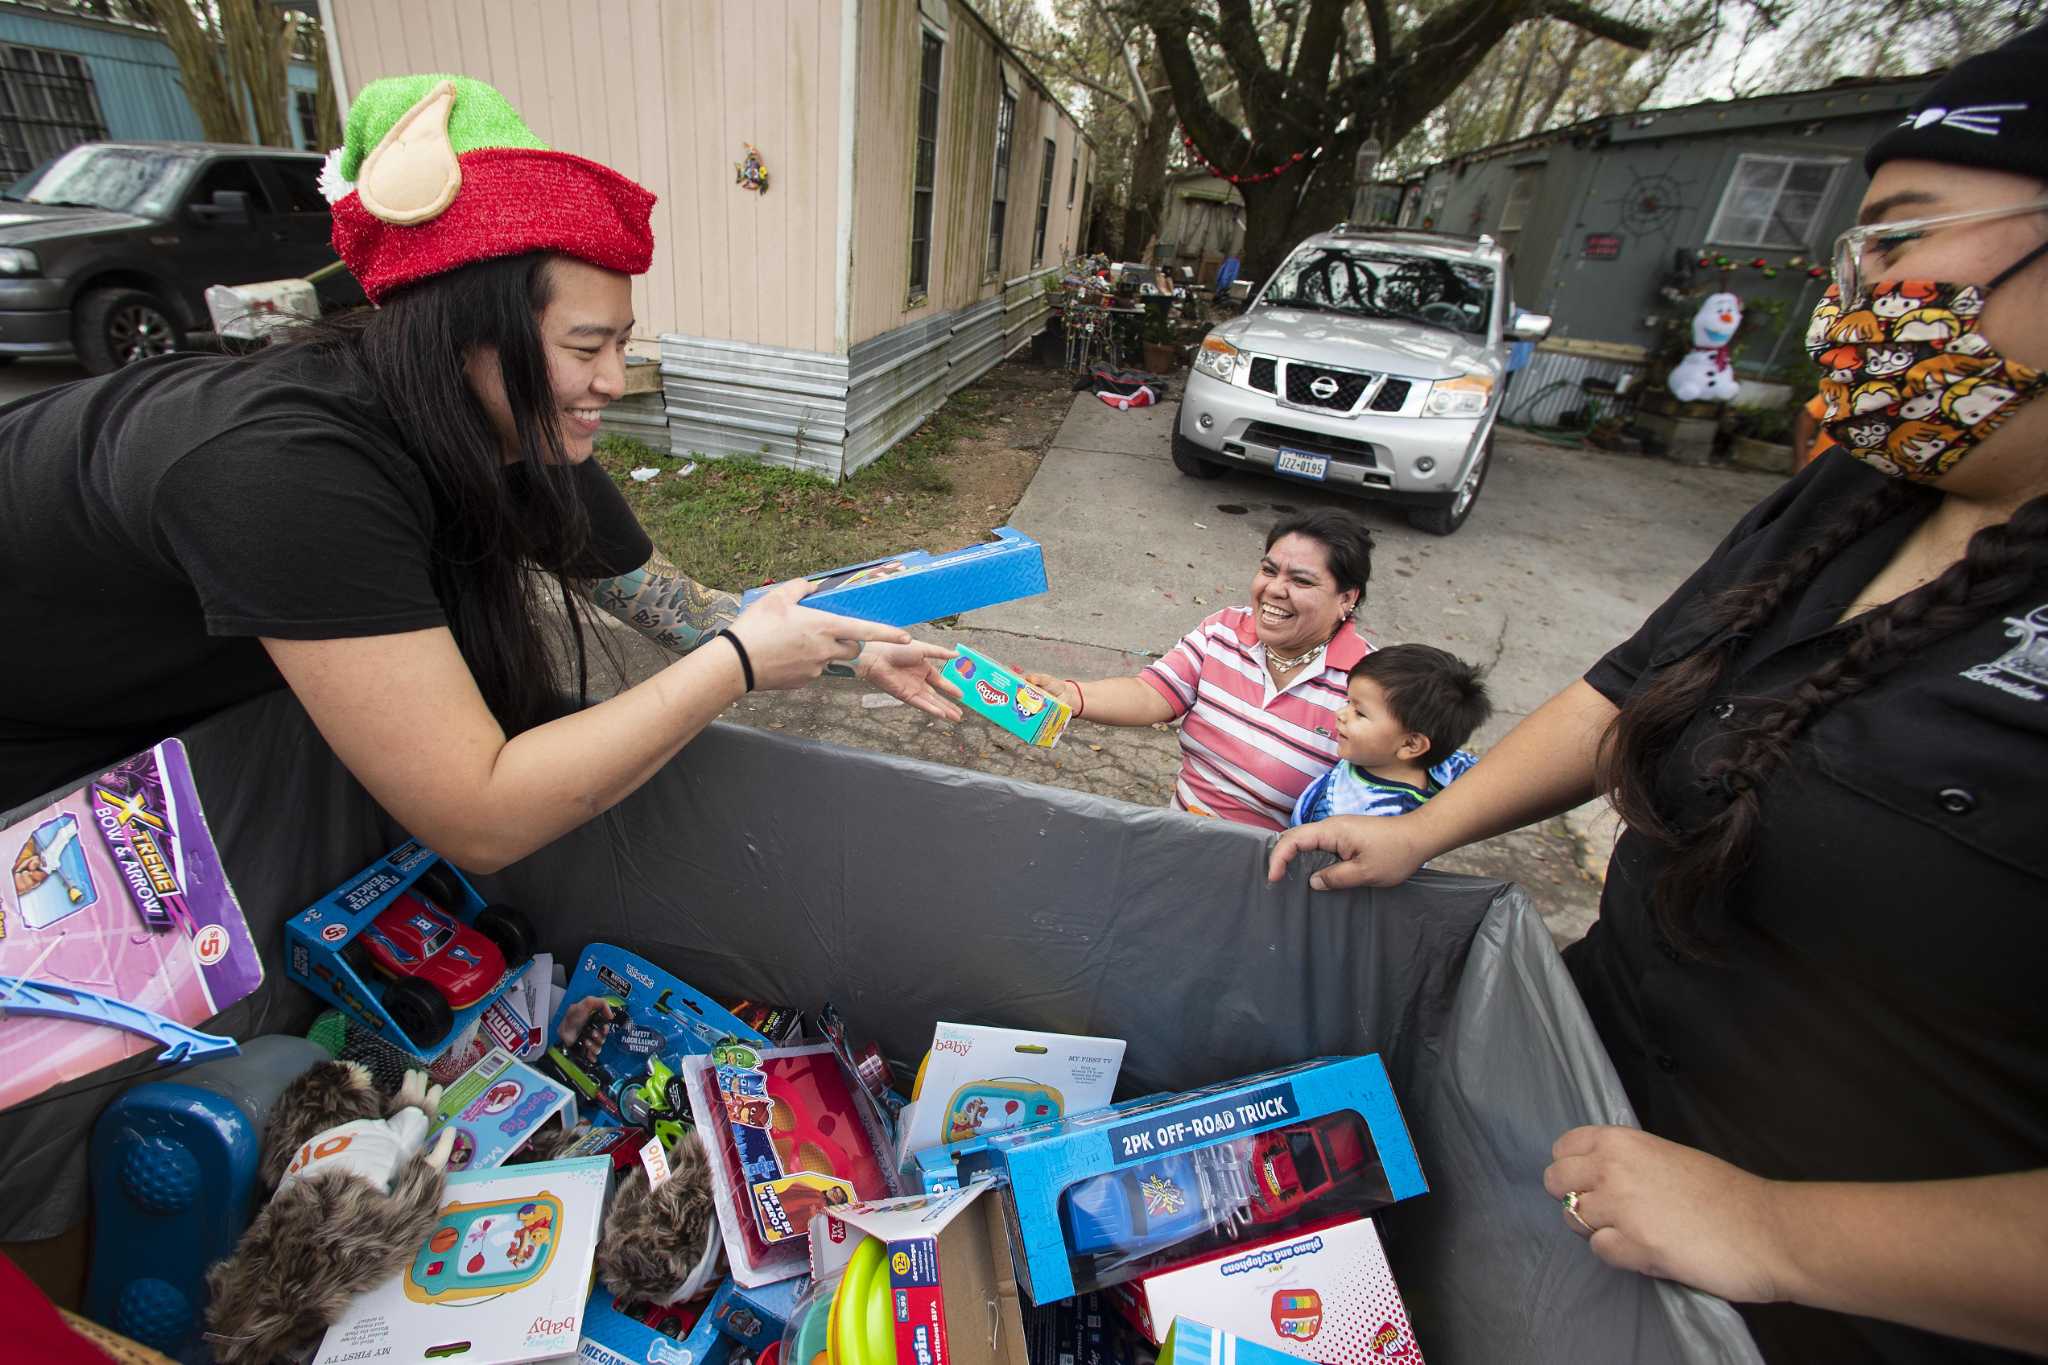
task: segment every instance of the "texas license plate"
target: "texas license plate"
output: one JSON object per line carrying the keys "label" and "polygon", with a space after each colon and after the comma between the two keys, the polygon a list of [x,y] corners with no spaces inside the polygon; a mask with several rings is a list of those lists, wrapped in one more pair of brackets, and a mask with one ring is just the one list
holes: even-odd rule
{"label": "texas license plate", "polygon": [[1327,476],[1328,458],[1285,449],[1278,451],[1275,468],[1279,472],[1315,480],[1322,480]]}

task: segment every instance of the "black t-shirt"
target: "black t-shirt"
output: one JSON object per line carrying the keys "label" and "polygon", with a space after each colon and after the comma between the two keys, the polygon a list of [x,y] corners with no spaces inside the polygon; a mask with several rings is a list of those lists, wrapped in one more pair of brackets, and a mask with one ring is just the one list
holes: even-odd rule
{"label": "black t-shirt", "polygon": [[[1759,788],[1763,819],[1753,864],[1727,886],[1715,961],[1681,960],[1653,925],[1646,901],[1665,851],[1632,831],[1617,843],[1596,928],[1565,957],[1645,1128],[1771,1179],[1885,1182],[1967,1177],[2048,1167],[2048,831],[2041,779],[2048,770],[2048,573],[1977,624],[1923,650],[1866,691],[1824,712],[1788,761]],[[1657,785],[1661,809],[1687,823],[1709,816],[1723,798],[1698,777],[1707,761],[1733,752],[1757,698],[1783,693],[1841,651],[1838,617],[1926,513],[1923,503],[1880,525],[1815,574],[1737,654],[1717,691],[1670,750]],[[1796,553],[1841,502],[1877,490],[1884,476],[1834,451],[1749,514],[1704,567],[1586,677],[1589,684],[1620,705],[1654,674],[1717,637],[1703,604],[1718,589],[1755,578]],[[1742,1313],[1771,1361],[2006,1361],[2022,1357],[1876,1321],[1790,1306],[1743,1306]]]}
{"label": "black t-shirt", "polygon": [[[320,639],[402,632],[445,623],[433,575],[436,511],[426,478],[379,398],[301,360],[254,362],[219,356],[187,355],[158,359],[0,408],[0,637],[8,642],[0,672],[0,810],[39,796],[243,699],[283,684],[257,637]],[[646,562],[652,547],[604,470],[587,460],[576,472],[593,527],[588,576],[622,574]]]}

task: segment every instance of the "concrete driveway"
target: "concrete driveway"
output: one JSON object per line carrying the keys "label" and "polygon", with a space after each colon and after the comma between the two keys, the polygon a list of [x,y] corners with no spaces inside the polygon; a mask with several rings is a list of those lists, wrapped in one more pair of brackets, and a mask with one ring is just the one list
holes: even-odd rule
{"label": "concrete driveway", "polygon": [[[1175,404],[1121,413],[1079,393],[1011,522],[1045,544],[1051,593],[971,614],[955,628],[921,627],[925,639],[966,642],[1018,668],[1088,678],[1135,672],[1219,606],[1244,603],[1267,528],[1288,511],[1331,504],[1357,512],[1379,539],[1362,620],[1375,642],[1428,641],[1487,666],[1497,714],[1476,741],[1482,749],[1624,637],[1704,558],[1738,517],[1778,483],[1768,476],[1561,448],[1510,431],[1499,434],[1490,478],[1465,528],[1447,539],[1412,530],[1397,510],[1326,493],[1309,484],[1231,473],[1205,482],[1180,475],[1168,457]],[[950,727],[851,682],[828,681],[801,692],[748,697],[729,714],[740,722],[1156,805],[1168,800],[1179,761],[1170,727],[1118,730],[1078,723],[1055,751],[1028,750],[974,716]],[[1561,942],[1578,937],[1593,917],[1613,827],[1590,806],[1576,815],[1449,854],[1434,865],[1517,881],[1528,889]],[[75,362],[35,360],[0,368],[0,403],[83,377]],[[616,634],[631,680],[665,663],[662,652],[620,629]]]}
{"label": "concrete driveway", "polygon": [[[927,638],[965,641],[1018,668],[1086,678],[1136,671],[1218,606],[1244,603],[1267,528],[1288,511],[1328,505],[1355,511],[1373,527],[1378,541],[1363,620],[1376,643],[1431,642],[1487,666],[1497,714],[1477,740],[1488,745],[1628,634],[1711,551],[1735,520],[1778,483],[1767,476],[1562,448],[1513,432],[1500,433],[1488,482],[1465,528],[1445,539],[1411,529],[1397,510],[1324,492],[1311,484],[1230,473],[1210,481],[1179,475],[1168,456],[1175,404],[1120,413],[1081,393],[1010,521],[1045,544],[1051,593],[969,614],[957,630],[919,630]],[[1170,730],[1117,730],[1077,723],[1054,752],[1027,750],[973,716],[951,728],[847,683],[742,702],[733,719],[1158,805],[1169,798],[1179,754]],[[1593,918],[1612,829],[1591,806],[1576,816],[1449,854],[1434,866],[1513,879],[1529,889],[1561,942],[1578,937]]]}

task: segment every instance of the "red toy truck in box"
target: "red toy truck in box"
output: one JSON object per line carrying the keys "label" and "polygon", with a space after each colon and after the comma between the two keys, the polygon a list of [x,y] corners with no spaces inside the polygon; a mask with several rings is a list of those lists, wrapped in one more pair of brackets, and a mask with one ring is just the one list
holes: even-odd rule
{"label": "red toy truck in box", "polygon": [[1366,1133],[1355,1114],[1339,1113],[1322,1116],[1306,1123],[1259,1134],[1253,1140],[1251,1167],[1253,1190],[1247,1213],[1251,1223],[1268,1224],[1290,1217],[1311,1200],[1360,1173],[1375,1161]]}
{"label": "red toy truck in box", "polygon": [[287,974],[389,1042],[428,1062],[440,1055],[457,1031],[481,1013],[533,956],[535,934],[526,916],[511,907],[486,903],[454,869],[416,841],[406,843],[287,922]]}

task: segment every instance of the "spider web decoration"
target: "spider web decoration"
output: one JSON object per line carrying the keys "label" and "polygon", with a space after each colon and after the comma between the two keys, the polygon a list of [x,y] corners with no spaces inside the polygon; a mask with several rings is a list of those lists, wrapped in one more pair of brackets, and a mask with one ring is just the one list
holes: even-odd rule
{"label": "spider web decoration", "polygon": [[1647,174],[1625,167],[1632,183],[1609,203],[1617,210],[1620,226],[1631,234],[1642,236],[1657,236],[1670,240],[1681,216],[1694,206],[1687,201],[1686,192],[1695,182],[1678,178],[1667,169]]}

